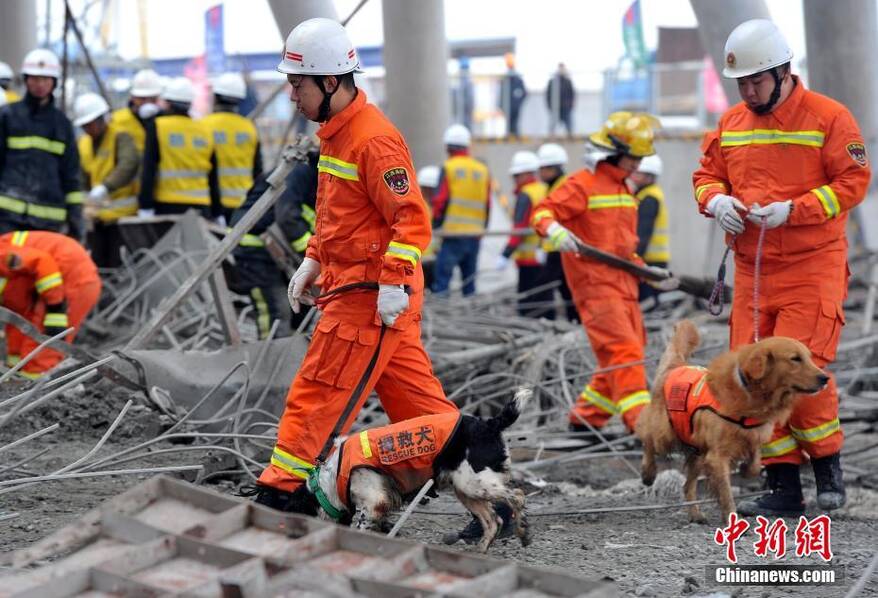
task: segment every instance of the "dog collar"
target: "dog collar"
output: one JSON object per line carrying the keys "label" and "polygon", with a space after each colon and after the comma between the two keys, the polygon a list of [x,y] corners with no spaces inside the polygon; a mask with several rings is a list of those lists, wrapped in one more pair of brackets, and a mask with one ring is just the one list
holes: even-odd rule
{"label": "dog collar", "polygon": [[319,467],[315,467],[311,471],[307,480],[307,485],[308,489],[316,498],[320,506],[332,520],[339,521],[344,513],[340,510],[334,507],[326,495],[320,487],[319,482]]}

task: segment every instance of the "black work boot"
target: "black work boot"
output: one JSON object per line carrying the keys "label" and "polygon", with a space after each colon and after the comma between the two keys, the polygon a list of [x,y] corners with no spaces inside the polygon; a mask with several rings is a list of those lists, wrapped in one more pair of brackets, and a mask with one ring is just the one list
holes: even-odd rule
{"label": "black work boot", "polygon": [[317,502],[303,483],[293,492],[282,491],[272,487],[257,484],[253,490],[246,493],[242,491],[241,496],[255,495],[254,502],[261,505],[284,512],[299,513],[313,516],[317,516]]}
{"label": "black work boot", "polygon": [[842,507],[846,501],[846,493],[844,485],[839,453],[811,460],[816,482],[818,507],[822,510],[834,510]]}
{"label": "black work boot", "polygon": [[782,516],[796,516],[804,514],[804,502],[799,471],[799,465],[794,464],[781,463],[766,466],[766,485],[770,493],[765,495],[737,502],[737,514],[745,516],[765,515]]}
{"label": "black work boot", "polygon": [[[483,533],[483,527],[477,517],[473,516],[472,520],[459,532],[450,532],[443,537],[443,542],[450,545],[455,543],[459,540],[463,540],[466,544],[474,544],[481,540]],[[502,525],[496,539],[511,537],[513,534],[513,516],[512,509],[505,503],[494,503],[494,509],[497,514],[502,520]]]}

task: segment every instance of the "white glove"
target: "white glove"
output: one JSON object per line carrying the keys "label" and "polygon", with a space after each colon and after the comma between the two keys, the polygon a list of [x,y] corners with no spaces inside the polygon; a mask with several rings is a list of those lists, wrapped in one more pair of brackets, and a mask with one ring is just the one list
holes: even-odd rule
{"label": "white glove", "polygon": [[577,252],[577,247],[575,237],[568,229],[556,222],[553,222],[546,231],[548,236],[554,247],[563,252]]}
{"label": "white glove", "polygon": [[495,263],[495,270],[502,271],[506,269],[511,259],[501,254],[496,257]]}
{"label": "white glove", "polygon": [[220,215],[215,218],[214,217],[214,222],[218,225],[223,228],[227,227],[227,223],[226,219],[224,215]]}
{"label": "white glove", "polygon": [[306,257],[296,271],[289,282],[288,291],[288,299],[291,307],[294,313],[298,314],[301,308],[301,304],[310,305],[314,305],[314,298],[308,292],[313,284],[319,276],[321,269],[320,263],[311,258]]}
{"label": "white glove", "polygon": [[388,326],[392,326],[398,316],[409,306],[409,298],[404,289],[403,285],[379,285],[379,289],[377,305],[378,313],[383,323]]}
{"label": "white glove", "polygon": [[147,218],[154,217],[155,213],[154,209],[138,209],[138,210],[137,214],[138,218]]}
{"label": "white glove", "polygon": [[669,291],[676,290],[679,286],[680,282],[678,278],[673,277],[669,270],[656,266],[646,266],[647,270],[664,278],[660,280],[645,280],[646,283],[652,287],[662,291]]}
{"label": "white glove", "polygon": [[761,226],[764,217],[766,229],[773,229],[783,225],[788,219],[791,209],[792,200],[785,200],[787,201],[773,202],[762,208],[757,204],[753,204],[746,219]]}
{"label": "white glove", "polygon": [[91,189],[88,194],[88,199],[96,203],[100,203],[109,197],[109,193],[107,187],[102,184],[99,184]]}
{"label": "white glove", "polygon": [[143,103],[138,109],[138,115],[141,119],[145,120],[153,117],[157,115],[161,110],[161,109],[157,104],[153,103]]}
{"label": "white glove", "polygon": [[707,210],[711,215],[715,217],[718,223],[723,230],[734,235],[742,233],[745,227],[744,222],[739,212],[747,213],[747,208],[737,199],[729,195],[718,194],[711,199],[707,206]]}

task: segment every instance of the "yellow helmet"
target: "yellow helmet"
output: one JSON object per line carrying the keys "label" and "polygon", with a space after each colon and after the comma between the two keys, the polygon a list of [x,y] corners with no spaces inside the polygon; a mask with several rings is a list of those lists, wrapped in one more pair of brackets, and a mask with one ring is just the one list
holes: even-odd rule
{"label": "yellow helmet", "polygon": [[659,126],[659,120],[647,113],[635,113],[624,111],[619,111],[611,114],[600,130],[589,136],[590,142],[596,146],[617,153],[623,153],[635,157],[646,157],[655,153],[653,144],[654,132]]}

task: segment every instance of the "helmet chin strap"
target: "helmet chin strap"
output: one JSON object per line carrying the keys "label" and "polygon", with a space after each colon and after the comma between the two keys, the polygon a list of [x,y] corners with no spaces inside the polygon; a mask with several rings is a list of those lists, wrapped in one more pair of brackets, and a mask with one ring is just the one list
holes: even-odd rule
{"label": "helmet chin strap", "polygon": [[751,109],[753,112],[759,115],[763,115],[769,113],[774,107],[779,99],[781,91],[781,78],[778,71],[781,67],[776,67],[770,70],[771,73],[775,82],[774,87],[768,101]]}
{"label": "helmet chin strap", "polygon": [[318,122],[326,122],[329,118],[330,107],[331,99],[335,92],[338,91],[339,85],[336,85],[336,89],[331,92],[327,92],[323,80],[323,76],[317,75],[313,76],[313,78],[317,86],[323,94],[323,99],[321,102],[318,112]]}

